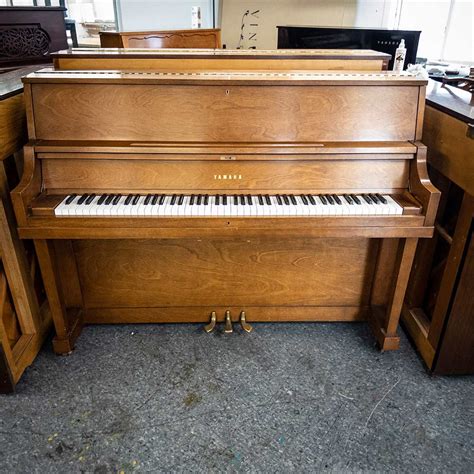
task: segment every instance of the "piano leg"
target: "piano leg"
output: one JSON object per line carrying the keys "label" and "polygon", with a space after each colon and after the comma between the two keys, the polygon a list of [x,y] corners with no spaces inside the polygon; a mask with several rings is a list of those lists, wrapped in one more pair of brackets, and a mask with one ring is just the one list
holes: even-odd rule
{"label": "piano leg", "polygon": [[397,258],[395,268],[395,273],[391,289],[389,301],[385,309],[379,306],[372,306],[369,317],[370,324],[375,337],[382,351],[398,349],[400,340],[397,331],[405,294],[418,242],[418,238],[399,239]]}
{"label": "piano leg", "polygon": [[44,240],[35,240],[35,247],[45,287],[55,328],[56,335],[53,340],[53,346],[55,353],[64,355],[71,353],[74,348],[75,342],[80,334],[82,327],[82,308],[75,308],[67,309],[63,293],[56,261],[55,250],[52,241]]}

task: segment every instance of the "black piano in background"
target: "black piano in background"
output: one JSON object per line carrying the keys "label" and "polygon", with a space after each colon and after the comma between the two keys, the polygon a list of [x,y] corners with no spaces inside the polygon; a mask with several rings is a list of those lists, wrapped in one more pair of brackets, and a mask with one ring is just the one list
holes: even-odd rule
{"label": "black piano in background", "polygon": [[278,49],[370,49],[392,55],[392,59],[387,67],[390,71],[393,66],[393,57],[401,39],[405,40],[407,51],[405,63],[405,70],[408,64],[415,64],[419,40],[421,31],[361,28],[324,27],[308,26],[277,26],[278,32]]}

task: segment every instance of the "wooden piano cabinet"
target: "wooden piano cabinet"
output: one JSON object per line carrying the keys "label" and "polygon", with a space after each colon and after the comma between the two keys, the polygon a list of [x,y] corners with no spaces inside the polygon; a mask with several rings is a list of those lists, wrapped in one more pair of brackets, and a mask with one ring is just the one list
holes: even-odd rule
{"label": "wooden piano cabinet", "polygon": [[[84,323],[208,322],[213,310],[221,322],[229,309],[234,322],[244,310],[249,321],[368,321],[382,350],[397,350],[399,343],[397,328],[418,239],[431,237],[440,193],[430,183],[426,169],[426,148],[420,141],[425,81],[411,74],[371,73],[251,73],[247,72],[137,73],[44,71],[25,78],[30,142],[25,148],[25,173],[12,195],[21,238],[33,238],[55,326],[54,350],[58,353],[70,353]],[[110,218],[99,215],[60,215],[54,209],[71,193],[118,194],[217,194],[240,195],[381,193],[398,202],[397,214],[368,211],[314,215],[292,212],[285,216],[228,214],[170,216],[122,215]]]}
{"label": "wooden piano cabinet", "polygon": [[236,71],[254,70],[259,71],[268,70],[319,70],[380,71],[386,68],[390,55],[370,50],[275,50],[271,51],[262,50],[176,49],[107,49],[75,48],[53,54],[55,70],[124,70],[128,71],[165,70],[177,71],[204,70],[209,71],[213,70]]}
{"label": "wooden piano cabinet", "polygon": [[20,77],[21,71],[8,74],[7,80],[1,89],[0,102],[0,393],[11,392],[27,366],[31,364],[38,352],[50,327],[49,313],[46,305],[39,306],[46,300],[39,276],[38,266],[31,242],[19,240],[16,223],[10,198],[10,192],[18,182],[18,169],[22,167],[21,147],[26,141],[26,121]]}
{"label": "wooden piano cabinet", "polygon": [[431,180],[442,192],[441,200],[435,223],[435,234],[433,239],[423,242],[418,249],[403,312],[403,321],[429,370],[437,374],[474,374],[474,306],[472,297],[474,289],[474,141],[472,137],[472,100],[469,93],[447,86],[432,84],[427,95],[423,141],[428,145],[428,159]]}
{"label": "wooden piano cabinet", "polygon": [[104,48],[208,48],[221,48],[221,29],[190,29],[188,30],[145,31],[140,32],[120,31],[105,31],[99,32],[101,47]]}

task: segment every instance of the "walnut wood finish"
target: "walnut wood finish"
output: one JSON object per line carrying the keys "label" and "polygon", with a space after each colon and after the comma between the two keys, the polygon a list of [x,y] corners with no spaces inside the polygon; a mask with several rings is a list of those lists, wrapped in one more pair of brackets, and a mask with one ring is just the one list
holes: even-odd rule
{"label": "walnut wood finish", "polygon": [[474,218],[474,169],[472,163],[474,147],[468,119],[451,112],[444,100],[450,90],[442,90],[442,107],[438,106],[436,94],[431,98],[432,105],[427,106],[424,122],[423,140],[428,146],[428,160],[431,178],[443,192],[437,215],[434,207],[430,212],[430,222],[434,224],[436,231],[433,239],[423,242],[418,249],[403,312],[403,321],[430,371],[441,374],[461,374],[474,373],[474,353],[472,292],[474,288],[472,235]]}
{"label": "walnut wood finish", "polygon": [[[29,94],[31,144],[25,148],[25,173],[13,196],[21,237],[34,237],[56,328],[55,350],[60,353],[70,352],[83,322],[205,322],[213,310],[221,321],[225,311],[231,310],[234,320],[244,310],[249,321],[338,321],[369,320],[382,350],[398,348],[397,325],[417,240],[433,234],[431,213],[436,212],[438,193],[426,177],[424,146],[416,140],[424,82],[410,75],[369,74],[217,73],[84,74],[47,71],[25,79]],[[403,206],[404,215],[302,218],[55,218],[54,207],[70,192],[98,192],[293,193],[389,192]]]}
{"label": "walnut wood finish", "polygon": [[101,47],[104,48],[221,48],[221,29],[190,29],[188,30],[145,31],[140,32],[120,31],[107,31],[99,32]]}
{"label": "walnut wood finish", "polygon": [[206,49],[166,49],[162,50],[142,49],[88,49],[72,49],[54,54],[54,66],[56,70],[114,70],[131,71],[168,70],[172,71],[185,70],[226,71],[263,70],[290,70],[294,71],[315,70],[368,71],[379,71],[385,69],[390,56],[379,52],[368,50],[232,50]]}

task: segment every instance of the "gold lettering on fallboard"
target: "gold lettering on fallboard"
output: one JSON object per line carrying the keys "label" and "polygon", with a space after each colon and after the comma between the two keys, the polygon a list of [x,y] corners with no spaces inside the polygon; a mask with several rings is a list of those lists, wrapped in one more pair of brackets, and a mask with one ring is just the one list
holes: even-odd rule
{"label": "gold lettering on fallboard", "polygon": [[214,180],[242,180],[242,175],[240,174],[226,174],[222,175],[218,174],[216,174],[212,176],[214,176]]}

